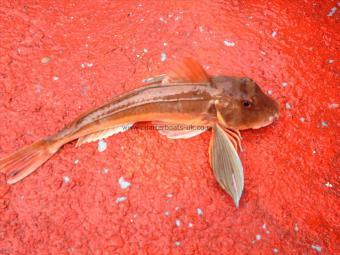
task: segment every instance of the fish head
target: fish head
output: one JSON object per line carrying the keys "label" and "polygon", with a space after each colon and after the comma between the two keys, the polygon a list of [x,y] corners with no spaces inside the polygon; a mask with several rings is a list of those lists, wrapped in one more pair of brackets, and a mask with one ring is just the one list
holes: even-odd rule
{"label": "fish head", "polygon": [[275,100],[264,93],[256,82],[248,78],[244,78],[220,76],[221,77],[212,78],[212,85],[220,91],[219,95],[220,97],[215,104],[217,112],[218,119],[221,124],[226,127],[240,130],[249,129],[257,129],[269,125],[279,118],[279,105]]}

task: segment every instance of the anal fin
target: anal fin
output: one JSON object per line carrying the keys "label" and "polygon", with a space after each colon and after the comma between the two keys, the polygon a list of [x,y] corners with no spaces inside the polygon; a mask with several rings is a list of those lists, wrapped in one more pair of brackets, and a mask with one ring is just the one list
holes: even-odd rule
{"label": "anal fin", "polygon": [[90,134],[79,138],[77,142],[76,147],[78,147],[83,144],[92,142],[109,137],[115,134],[121,133],[126,131],[132,127],[134,123],[127,123],[122,125],[114,127],[110,129],[101,130],[101,131],[93,133]]}

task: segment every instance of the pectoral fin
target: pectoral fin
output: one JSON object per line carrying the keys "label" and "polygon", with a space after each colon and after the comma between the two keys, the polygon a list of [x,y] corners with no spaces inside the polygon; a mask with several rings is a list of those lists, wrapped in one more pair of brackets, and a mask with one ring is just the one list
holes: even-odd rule
{"label": "pectoral fin", "polygon": [[237,208],[239,207],[239,203],[243,190],[244,186],[244,182],[243,169],[242,164],[236,150],[228,135],[218,124],[213,126],[213,133],[211,138],[209,151],[210,155],[210,163],[214,173],[215,177],[222,188],[232,197]]}

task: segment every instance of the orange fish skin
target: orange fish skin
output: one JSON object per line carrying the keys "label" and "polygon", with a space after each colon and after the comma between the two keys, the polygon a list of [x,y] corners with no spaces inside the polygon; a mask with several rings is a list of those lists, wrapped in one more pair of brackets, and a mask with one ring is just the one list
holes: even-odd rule
{"label": "orange fish skin", "polygon": [[92,133],[107,129],[127,123],[145,121],[161,121],[169,123],[199,125],[212,126],[217,120],[214,105],[216,98],[220,97],[220,90],[203,84],[194,84],[184,85],[180,84],[162,85],[156,85],[140,88],[119,97],[106,104],[91,111],[75,120],[55,135],[48,138],[54,141],[60,140],[60,143],[64,143]]}

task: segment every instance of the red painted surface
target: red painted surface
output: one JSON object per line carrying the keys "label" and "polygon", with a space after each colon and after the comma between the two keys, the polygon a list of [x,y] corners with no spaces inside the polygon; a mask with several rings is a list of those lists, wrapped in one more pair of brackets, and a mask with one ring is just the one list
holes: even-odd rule
{"label": "red painted surface", "polygon": [[[0,157],[42,137],[55,132],[84,111],[102,103],[114,96],[140,86],[141,79],[168,70],[168,59],[193,56],[202,62],[210,73],[253,77],[266,91],[270,90],[282,106],[281,119],[272,126],[258,130],[243,132],[245,152],[241,156],[245,170],[245,192],[237,211],[228,195],[220,189],[213,176],[208,163],[208,147],[210,132],[189,140],[176,141],[166,139],[154,131],[132,130],[107,139],[107,149],[100,154],[96,142],[76,149],[73,144],[66,145],[60,152],[30,177],[11,187],[7,186],[2,176],[0,187],[0,254],[273,254],[315,254],[321,249],[321,254],[335,254],[339,205],[337,201],[339,159],[336,138],[339,96],[336,86],[339,82],[339,54],[336,50],[340,38],[336,30],[339,19],[337,1],[260,1],[144,1],[59,1],[55,3],[27,3],[2,2],[0,6]],[[117,181],[122,176],[132,185],[123,190]],[[44,65],[40,60],[47,56],[52,60]],[[162,62],[160,53],[166,53],[167,60]],[[127,197],[125,201],[115,203],[118,197]],[[197,208],[201,208],[204,215],[198,215]]]}

